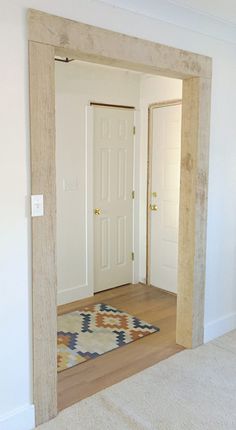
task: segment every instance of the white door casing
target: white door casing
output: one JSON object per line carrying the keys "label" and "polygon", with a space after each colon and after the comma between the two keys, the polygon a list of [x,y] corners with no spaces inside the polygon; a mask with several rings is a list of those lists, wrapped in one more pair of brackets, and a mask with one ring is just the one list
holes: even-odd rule
{"label": "white door casing", "polygon": [[[133,201],[132,197],[133,183],[134,125],[134,110],[125,108],[94,106],[93,119],[94,126],[93,131],[94,148],[93,161],[94,178],[93,182],[94,194],[94,290],[96,292],[126,284],[132,282],[133,272],[132,252],[133,248]],[[95,215],[95,209],[99,213]]]}
{"label": "white door casing", "polygon": [[177,294],[178,251],[179,204],[180,174],[181,138],[181,104],[152,108],[152,143],[151,204],[155,206],[151,212],[150,276],[150,283],[152,285]]}

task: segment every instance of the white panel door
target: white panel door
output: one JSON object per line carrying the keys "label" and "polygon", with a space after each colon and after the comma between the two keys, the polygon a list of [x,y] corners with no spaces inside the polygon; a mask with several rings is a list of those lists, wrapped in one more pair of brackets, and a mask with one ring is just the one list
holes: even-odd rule
{"label": "white panel door", "polygon": [[153,109],[152,152],[152,189],[151,204],[158,207],[151,211],[151,249],[150,282],[152,285],[171,292],[177,293],[178,238],[179,208],[180,166],[181,138],[181,105],[158,108]]}
{"label": "white panel door", "polygon": [[97,106],[94,109],[94,157],[93,161],[94,169],[94,288],[95,292],[101,291],[122,285],[132,282],[133,263],[132,258],[133,236],[133,202],[132,198],[133,182],[133,150],[134,138],[133,134],[134,118],[134,110],[128,109]]}

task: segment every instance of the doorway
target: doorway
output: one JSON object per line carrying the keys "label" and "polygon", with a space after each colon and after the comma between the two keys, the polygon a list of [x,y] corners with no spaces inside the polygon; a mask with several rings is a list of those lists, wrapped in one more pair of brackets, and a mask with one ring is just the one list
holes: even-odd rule
{"label": "doorway", "polygon": [[66,55],[70,52],[75,58],[106,64],[111,64],[136,70],[183,79],[181,162],[180,212],[178,283],[179,294],[177,308],[177,342],[188,347],[193,347],[203,343],[204,323],[205,258],[206,244],[207,196],[211,88],[211,72],[212,62],[210,58],[140,39],[116,33],[43,13],[38,11],[30,10],[28,16],[29,35],[30,107],[31,131],[32,194],[44,195],[44,217],[32,219],[32,235],[33,239],[32,252],[33,289],[34,401],[36,409],[36,422],[39,424],[48,420],[57,414],[57,405],[56,388],[57,383],[56,364],[56,347],[55,336],[57,324],[56,319],[56,289],[55,236],[56,201],[55,196],[55,120],[54,61],[55,53]]}
{"label": "doorway", "polygon": [[[59,408],[65,407],[127,376],[175,353],[182,349],[176,342],[176,298],[149,286],[140,284],[142,267],[147,261],[142,252],[139,258],[136,250],[133,262],[134,238],[143,252],[147,246],[140,232],[145,231],[145,219],[141,218],[146,206],[147,182],[146,162],[148,143],[147,135],[148,109],[151,100],[170,99],[182,96],[182,82],[178,80],[78,61],[65,61],[61,58],[55,63],[56,81],[56,146],[57,202],[58,314],[58,400]],[[133,284],[133,267],[135,260],[139,270],[138,282]],[[125,374],[120,368],[120,362],[125,362],[128,369]],[[143,353],[134,359],[141,347]],[[147,337],[148,330],[157,330]],[[86,278],[87,265],[90,276]],[[86,241],[88,233],[92,240]],[[130,320],[135,322],[130,327]]]}
{"label": "doorway", "polygon": [[[62,58],[56,63],[56,156],[57,184],[58,300],[58,404],[60,409],[76,402],[87,396],[128,376],[183,349],[176,344],[176,298],[153,287],[136,283],[132,286],[133,276],[133,227],[139,223],[141,232],[146,228],[145,220],[139,212],[133,210],[134,205],[146,208],[147,187],[146,162],[148,144],[147,133],[149,103],[164,98],[168,100],[182,96],[182,81],[78,61],[62,62]],[[136,227],[135,237],[141,249],[145,251],[145,242]],[[150,336],[140,337],[149,329],[148,324],[159,330]],[[138,263],[141,281],[141,266],[146,265],[146,256],[141,255]],[[137,331],[137,319],[144,321],[143,329]],[[163,118],[162,126],[168,130],[171,122]],[[86,265],[93,274],[86,283]],[[135,325],[128,331],[130,318],[135,320]],[[86,234],[94,237],[91,243],[86,241]],[[121,361],[127,368],[126,373],[120,369]],[[90,203],[86,207],[86,195]],[[171,147],[177,142],[168,142]],[[125,348],[119,347],[126,342]],[[136,157],[140,161],[134,163]]]}
{"label": "doorway", "polygon": [[148,160],[147,219],[147,284],[157,287],[161,289],[177,295],[178,257],[179,215],[180,168],[181,150],[181,124],[182,112],[181,100],[154,104],[149,107],[149,127]]}
{"label": "doorway", "polygon": [[133,279],[133,192],[134,186],[133,182],[134,148],[134,109],[100,105],[94,105],[93,110],[94,131],[93,138],[93,158],[94,232],[94,292],[102,291],[126,284],[132,283]]}

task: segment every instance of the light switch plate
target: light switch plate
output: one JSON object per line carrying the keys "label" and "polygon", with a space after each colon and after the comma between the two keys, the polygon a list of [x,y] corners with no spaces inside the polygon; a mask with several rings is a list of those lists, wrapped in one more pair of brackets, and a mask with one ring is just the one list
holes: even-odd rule
{"label": "light switch plate", "polygon": [[31,198],[31,216],[34,217],[39,217],[44,215],[44,206],[43,195],[32,195]]}

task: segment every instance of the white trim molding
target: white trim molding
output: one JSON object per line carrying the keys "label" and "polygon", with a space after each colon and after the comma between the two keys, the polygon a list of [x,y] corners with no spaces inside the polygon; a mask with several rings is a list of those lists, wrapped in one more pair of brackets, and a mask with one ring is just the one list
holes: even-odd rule
{"label": "white trim molding", "polygon": [[135,107],[134,116],[135,131],[134,144],[133,174],[133,187],[135,194],[133,205],[133,250],[134,254],[133,275],[133,283],[135,284],[139,282],[139,266],[140,268],[139,259],[140,233],[139,229],[140,221],[140,141],[141,137],[140,132],[140,110]]}
{"label": "white trim molding", "polygon": [[93,286],[90,286],[86,284],[82,285],[78,285],[74,287],[62,290],[57,291],[57,304],[59,305],[63,305],[69,303],[86,298],[93,296]]}
{"label": "white trim molding", "polygon": [[0,430],[33,430],[35,427],[35,414],[34,405],[25,405],[23,406],[18,408],[6,414],[0,416]]}
{"label": "white trim molding", "polygon": [[204,335],[204,343],[206,343],[235,329],[236,329],[236,313],[232,313],[230,314],[218,319],[206,324],[205,326]]}

